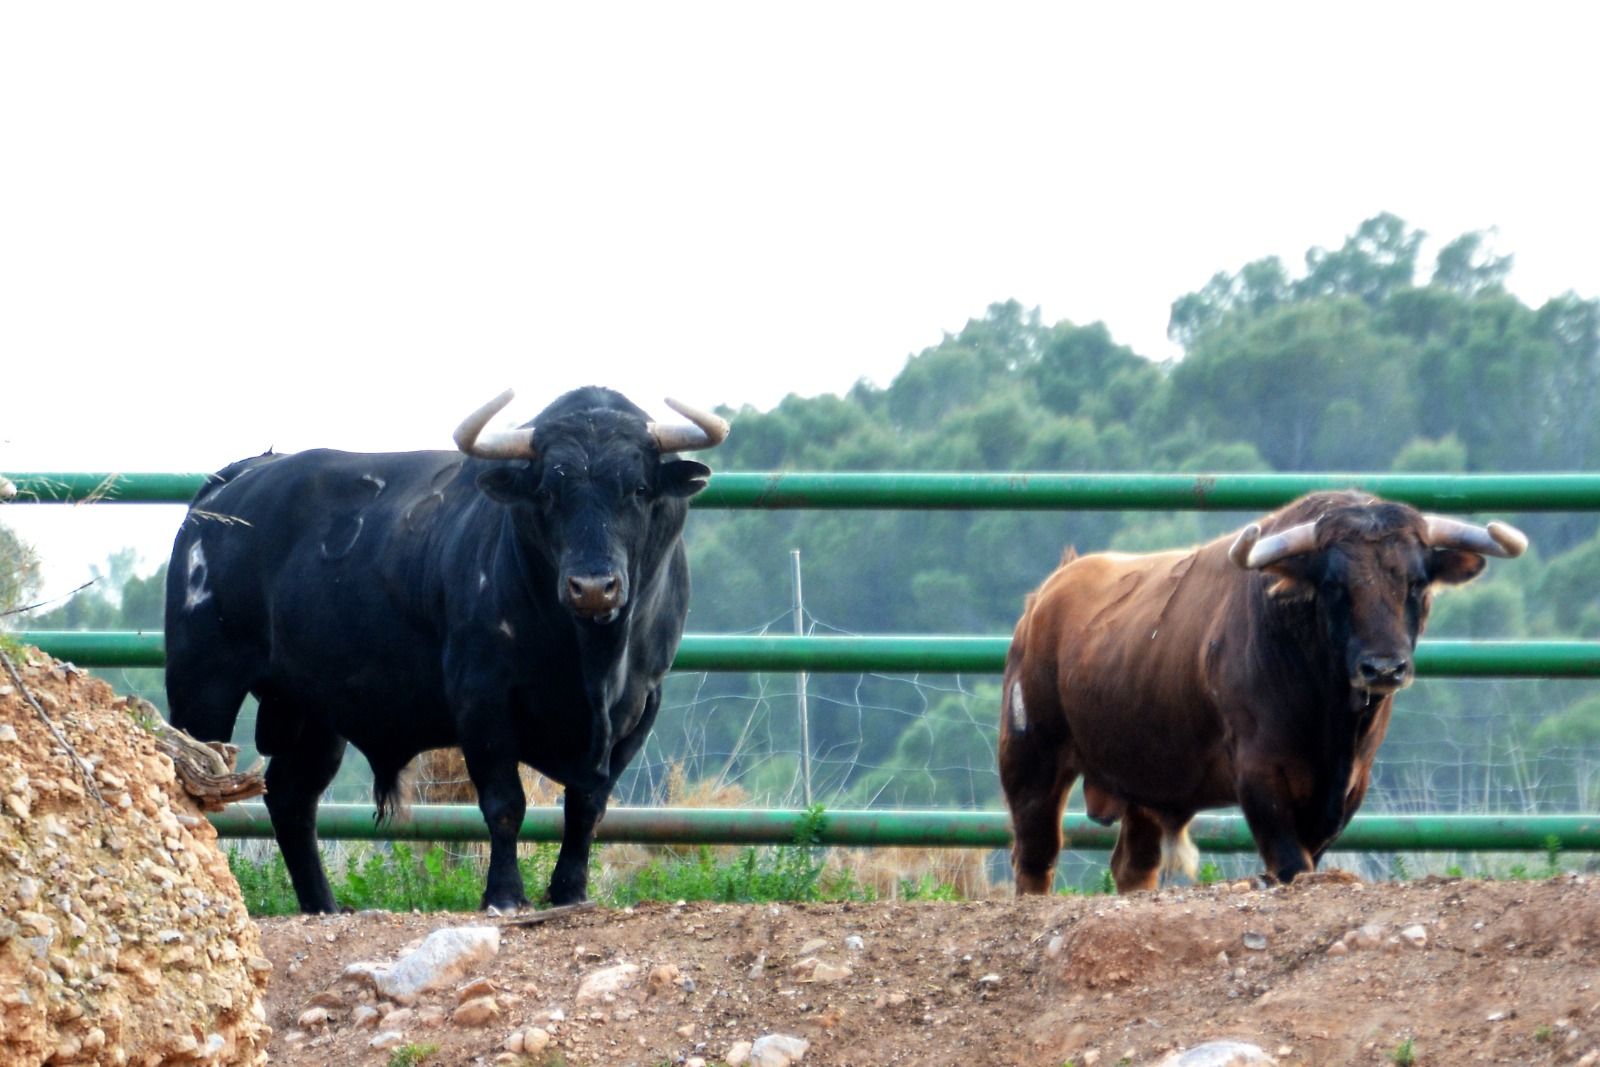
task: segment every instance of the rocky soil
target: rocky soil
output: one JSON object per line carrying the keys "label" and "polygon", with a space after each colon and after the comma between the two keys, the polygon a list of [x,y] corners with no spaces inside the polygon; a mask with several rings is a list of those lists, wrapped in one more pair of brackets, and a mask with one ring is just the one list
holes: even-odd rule
{"label": "rocky soil", "polygon": [[521,916],[355,914],[246,921],[204,819],[176,793],[171,767],[102,684],[40,657],[24,679],[83,760],[108,807],[102,809],[36,711],[0,682],[0,1064],[259,1062],[261,1042],[272,1065],[519,1064],[529,1067],[684,1064],[1166,1066],[1174,1053],[1226,1038],[1260,1049],[1257,1059],[1206,1058],[1208,1064],[1391,1064],[1546,1063],[1600,1066],[1600,877],[1584,873],[1535,882],[1354,883],[1330,876],[1267,891],[1241,883],[1131,897],[812,905],[662,904]]}
{"label": "rocky soil", "polygon": [[[1535,883],[1445,881],[1376,885],[1324,882],[1262,891],[1242,883],[1122,899],[1099,897],[945,903],[762,905],[669,904],[580,912],[527,927],[498,917],[367,914],[266,920],[262,925],[267,955],[278,965],[268,997],[273,1064],[385,1063],[389,1048],[437,1046],[429,1063],[616,1064],[739,1063],[764,1035],[787,1035],[807,1044],[800,1063],[821,1065],[936,1064],[1153,1065],[1174,1051],[1225,1037],[1250,1042],[1279,1064],[1386,1064],[1408,1040],[1417,1064],[1600,1063],[1600,878],[1570,875]],[[392,963],[429,932],[454,927],[488,927],[496,949],[403,1004],[377,990],[356,961]]]}
{"label": "rocky soil", "polygon": [[123,704],[105,683],[36,653],[23,652],[0,669],[0,1064],[252,1064],[265,1062],[266,1028],[262,994],[271,969],[210,825],[176,783],[173,763],[139,722],[140,709]]}

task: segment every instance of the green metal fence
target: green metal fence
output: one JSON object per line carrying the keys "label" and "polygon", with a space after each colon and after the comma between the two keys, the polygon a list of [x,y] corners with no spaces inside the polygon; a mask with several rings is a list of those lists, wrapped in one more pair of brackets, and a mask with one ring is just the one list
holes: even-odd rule
{"label": "green metal fence", "polygon": [[[697,507],[773,509],[1264,510],[1316,489],[1359,488],[1424,508],[1461,512],[1600,510],[1600,474],[1426,475],[1314,474],[1184,475],[1120,474],[720,473],[694,502]],[[681,671],[770,671],[948,673],[998,673],[1009,639],[1001,636],[760,637],[687,635],[673,667]],[[1543,850],[1553,842],[1568,850],[1600,850],[1600,815],[1542,816],[1357,816],[1338,843],[1345,850]],[[1600,643],[1579,641],[1426,641],[1418,649],[1418,674],[1433,677],[1600,678]],[[666,843],[783,843],[791,841],[803,813],[791,811],[615,808],[600,827],[600,840]],[[838,811],[828,815],[822,841],[833,844],[1002,847],[1010,843],[1007,817],[999,812]],[[71,472],[10,474],[19,502],[183,503],[206,481],[203,474],[117,474]],[[410,823],[374,827],[372,809],[358,805],[324,805],[318,827],[321,836],[444,839],[486,837],[477,809],[467,806],[418,806]],[[164,656],[160,633],[24,632],[18,635],[55,656],[87,666],[161,666]],[[1210,815],[1197,818],[1192,834],[1201,847],[1214,851],[1251,851],[1255,848],[1239,816]],[[225,836],[271,836],[261,805],[238,805],[212,819]],[[1070,815],[1066,824],[1075,848],[1110,848],[1116,832]],[[529,840],[558,840],[561,812],[536,808],[523,827]]]}

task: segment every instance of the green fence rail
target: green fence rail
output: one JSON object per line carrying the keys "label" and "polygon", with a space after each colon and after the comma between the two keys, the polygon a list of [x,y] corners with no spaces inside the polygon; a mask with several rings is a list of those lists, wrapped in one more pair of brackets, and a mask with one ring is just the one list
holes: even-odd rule
{"label": "green fence rail", "polygon": [[[809,637],[701,635],[685,635],[672,668],[679,671],[866,673],[1001,673],[1010,638],[1003,636],[847,636]],[[1417,652],[1417,674],[1429,677],[1600,678],[1600,641],[1476,641],[1438,640],[1420,642]],[[19,631],[16,636],[57,658],[95,667],[160,667],[165,663],[162,632],[66,631]]]}
{"label": "green fence rail", "polygon": [[[1126,474],[719,473],[694,502],[697,507],[769,509],[1120,510],[1265,510],[1317,489],[1357,488],[1423,508],[1457,512],[1600,511],[1600,474],[1413,475],[1409,474]],[[996,673],[1003,667],[1007,636],[768,637],[687,635],[673,667],[685,671],[774,671],[936,673]],[[1358,815],[1340,838],[1341,851],[1600,851],[1600,814],[1536,816],[1450,815]],[[791,842],[807,813],[769,809],[673,809],[613,807],[596,834],[599,840],[667,844],[781,844]],[[840,811],[827,813],[819,838],[824,845],[1006,847],[1010,842],[1009,821],[1003,812],[937,811]],[[1417,649],[1418,674],[1435,677],[1600,677],[1600,643],[1575,641],[1464,642],[1425,641]],[[206,474],[142,473],[8,473],[18,493],[12,503],[186,503],[205,482]],[[362,805],[324,804],[318,829],[324,838],[483,840],[487,832],[475,806],[417,805],[408,822],[375,825],[373,809]],[[165,661],[162,633],[26,631],[17,635],[53,655],[87,666],[156,667]],[[1207,851],[1255,851],[1247,829],[1238,815],[1200,815],[1190,830],[1195,842]],[[244,803],[210,817],[222,835],[236,837],[272,837],[264,806]],[[1073,848],[1108,849],[1117,831],[1068,815],[1063,825]],[[560,840],[562,812],[544,807],[529,810],[522,835],[529,840]]]}
{"label": "green fence rail", "polygon": [[[1531,816],[1463,815],[1357,815],[1336,843],[1338,851],[1500,851],[1547,852],[1553,845],[1564,851],[1600,851],[1600,814]],[[812,816],[801,810],[615,807],[610,809],[596,831],[596,840],[614,843],[764,845],[790,844]],[[1008,816],[1003,811],[841,810],[825,812],[817,839],[820,844],[844,846],[1006,848],[1012,843]],[[373,807],[356,804],[321,804],[317,831],[323,839],[401,839],[439,841],[487,841],[487,829],[478,808],[470,805],[413,805],[408,821],[377,825]],[[1242,816],[1201,814],[1192,822],[1189,834],[1199,848],[1211,852],[1253,852],[1257,849]],[[264,805],[248,802],[209,816],[221,836],[266,839],[274,836]],[[1099,851],[1113,847],[1118,829],[1099,826],[1081,815],[1068,815],[1063,822],[1070,848]],[[560,807],[531,808],[523,821],[522,840],[560,841],[564,819]]]}
{"label": "green fence rail", "polygon": [[[1021,473],[1009,474],[889,472],[885,473],[716,473],[694,503],[698,507],[770,509],[1121,510],[1260,510],[1274,507],[1318,489],[1357,488],[1420,507],[1453,511],[1575,511],[1600,509],[1600,473],[1451,475],[1330,473],[1300,474],[1220,474]],[[15,504],[95,501],[105,503],[186,503],[205,482],[205,473],[170,473],[3,472],[17,485]]]}

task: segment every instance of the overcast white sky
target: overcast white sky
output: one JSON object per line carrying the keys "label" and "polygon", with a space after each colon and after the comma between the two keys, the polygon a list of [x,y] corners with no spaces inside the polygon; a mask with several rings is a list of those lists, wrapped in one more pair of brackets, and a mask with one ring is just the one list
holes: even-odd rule
{"label": "overcast white sky", "polygon": [[[1295,271],[1310,245],[1337,246],[1361,220],[1386,209],[1441,239],[1495,226],[1494,249],[1516,256],[1510,288],[1532,304],[1569,289],[1600,296],[1598,8],[1575,4],[1021,4],[589,4],[9,4],[0,17],[0,470],[208,470],[262,449],[446,447],[458,417],[509,383],[519,420],[576,384],[612,384],[655,412],[664,393],[702,404],[771,406],[785,395],[843,391],[861,377],[886,385],[908,357],[1001,299],[1016,298],[1053,320],[1105,321],[1118,340],[1155,359],[1177,354],[1164,337],[1170,301],[1221,271],[1276,253]],[[39,547],[57,590],[110,550],[131,543],[158,563],[182,512],[174,508],[9,506],[0,516]]]}

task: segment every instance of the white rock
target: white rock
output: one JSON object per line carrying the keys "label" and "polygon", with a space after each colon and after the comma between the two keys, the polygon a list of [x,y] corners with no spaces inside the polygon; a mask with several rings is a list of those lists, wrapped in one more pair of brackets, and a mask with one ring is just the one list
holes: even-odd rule
{"label": "white rock", "polygon": [[844,944],[847,950],[854,952],[859,952],[864,950],[864,939],[858,935],[849,935],[844,940]]}
{"label": "white rock", "polygon": [[451,1016],[451,1022],[458,1026],[475,1027],[486,1025],[499,1017],[500,1011],[498,1004],[492,996],[481,996],[463,1002]]}
{"label": "white rock", "polygon": [[416,1011],[410,1008],[399,1008],[388,1012],[384,1015],[379,1024],[383,1029],[401,1031],[410,1026],[415,1025],[416,1021]]}
{"label": "white rock", "polygon": [[1185,1050],[1174,1051],[1157,1063],[1156,1067],[1276,1067],[1278,1061],[1256,1045],[1232,1040],[1222,1040],[1207,1043]]}
{"label": "white rock", "polygon": [[468,969],[498,955],[500,935],[498,927],[455,927],[437,930],[430,934],[418,948],[392,964],[363,962],[350,964],[345,970],[345,977],[364,979],[371,982],[383,995],[401,1004],[413,1004],[422,993],[447,986],[459,979]]}
{"label": "white rock", "polygon": [[732,1044],[724,1058],[729,1067],[740,1067],[749,1062],[752,1046],[752,1042],[740,1040]]}
{"label": "white rock", "polygon": [[398,1031],[386,1030],[378,1033],[367,1043],[371,1049],[384,1050],[397,1047],[405,1043],[405,1036]]}
{"label": "white rock", "polygon": [[297,1025],[302,1029],[312,1029],[327,1025],[331,1016],[327,1007],[318,1006],[307,1009],[297,1017]]}
{"label": "white rock", "polygon": [[789,1035],[775,1034],[760,1037],[752,1044],[748,1061],[752,1067],[788,1067],[801,1061],[809,1048],[809,1041]]}
{"label": "white rock", "polygon": [[1427,931],[1421,924],[1411,924],[1401,930],[1398,935],[1407,943],[1416,948],[1423,948],[1427,942]]}
{"label": "white rock", "polygon": [[576,995],[576,1004],[580,1006],[597,1002],[608,1002],[615,999],[617,994],[633,985],[637,981],[640,970],[638,964],[622,963],[590,973],[582,981]]}

